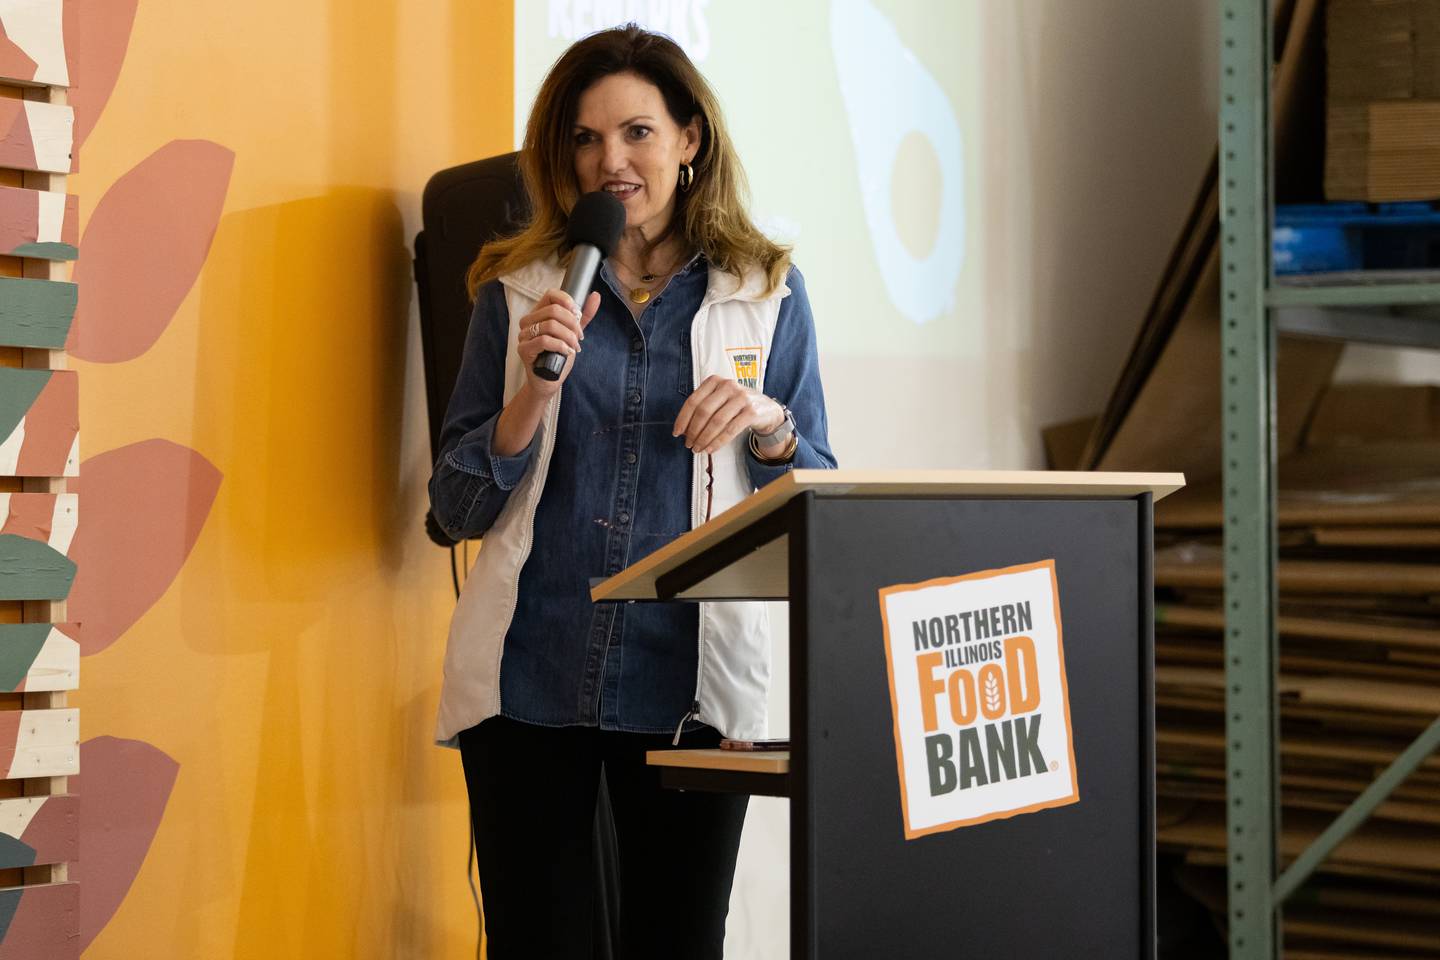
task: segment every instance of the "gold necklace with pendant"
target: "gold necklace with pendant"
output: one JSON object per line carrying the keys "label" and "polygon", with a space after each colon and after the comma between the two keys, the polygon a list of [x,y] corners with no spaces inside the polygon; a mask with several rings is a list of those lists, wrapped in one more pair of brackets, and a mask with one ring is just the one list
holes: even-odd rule
{"label": "gold necklace with pendant", "polygon": [[[629,297],[634,304],[644,304],[652,298],[652,290],[643,286],[632,286],[629,290]],[[657,281],[667,279],[679,269],[679,263],[663,276],[652,273],[645,273],[639,277],[641,284],[652,284]],[[629,266],[615,258],[615,262],[629,270]]]}
{"label": "gold necklace with pendant", "polygon": [[[646,303],[651,298],[651,291],[645,287],[637,286],[630,289],[629,296],[633,303],[640,304]],[[651,274],[644,274],[640,279],[642,283],[652,283],[658,279],[657,275]]]}

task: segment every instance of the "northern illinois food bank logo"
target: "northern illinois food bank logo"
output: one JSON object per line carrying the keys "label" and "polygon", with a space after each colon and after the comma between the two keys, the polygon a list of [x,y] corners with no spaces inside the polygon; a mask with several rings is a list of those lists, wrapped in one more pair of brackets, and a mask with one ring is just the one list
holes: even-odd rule
{"label": "northern illinois food bank logo", "polygon": [[762,347],[737,347],[727,348],[726,352],[732,364],[736,380],[745,386],[755,389],[760,389],[760,367]]}
{"label": "northern illinois food bank logo", "polygon": [[1065,673],[1058,588],[1053,559],[1034,563],[883,588],[879,590],[905,833],[906,839],[1077,802],[1079,798]]}

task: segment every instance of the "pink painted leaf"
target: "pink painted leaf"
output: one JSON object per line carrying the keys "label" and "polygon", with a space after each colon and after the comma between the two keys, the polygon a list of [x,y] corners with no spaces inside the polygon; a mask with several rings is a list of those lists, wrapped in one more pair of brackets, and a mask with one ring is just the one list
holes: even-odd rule
{"label": "pink painted leaf", "polygon": [[95,362],[122,362],[143,354],[159,337],[194,284],[207,257],[222,212],[234,161],[234,153],[221,145],[201,140],[177,140],[165,145],[117,180],[101,198],[80,241],[82,255],[73,273],[82,290],[66,349],[83,360]]}
{"label": "pink painted leaf", "polygon": [[115,86],[130,40],[138,0],[66,0],[64,7],[64,26],[67,65],[71,81],[68,99],[74,110],[73,154],[77,152],[97,122]]}
{"label": "pink painted leaf", "polygon": [[0,960],[34,960],[77,956],[79,933],[79,885],[72,882],[8,887],[0,896],[6,914],[2,940],[0,944]]}
{"label": "pink painted leaf", "polygon": [[75,635],[83,655],[95,654],[112,644],[163,595],[184,564],[208,516],[223,475],[199,453],[166,440],[151,439],[102,453],[82,462],[78,478],[70,480],[70,489],[79,493],[83,506],[70,555],[79,568],[69,597],[68,618],[78,623]]}
{"label": "pink painted leaf", "polygon": [[9,36],[0,34],[0,70],[4,71],[3,76],[9,78],[33,79],[38,64],[22,49],[13,42]]}
{"label": "pink painted leaf", "polygon": [[179,763],[155,747],[141,741],[101,736],[80,744],[80,775],[69,778],[69,790],[80,798],[80,858],[70,866],[70,879],[78,880],[82,893],[80,909],[80,952],[84,951],[117,911],[135,879],[155,837],[178,773]]}

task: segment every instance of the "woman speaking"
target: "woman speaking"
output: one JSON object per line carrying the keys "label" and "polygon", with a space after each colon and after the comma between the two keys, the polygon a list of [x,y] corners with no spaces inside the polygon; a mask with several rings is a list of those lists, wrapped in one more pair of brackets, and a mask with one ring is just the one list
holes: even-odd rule
{"label": "woman speaking", "polygon": [[[589,579],[612,575],[795,467],[832,468],[812,317],[800,274],[751,221],[744,206],[744,175],[711,89],[679,47],[669,39],[632,26],[591,35],[572,46],[553,66],[534,101],[520,158],[533,216],[520,234],[485,245],[468,276],[475,307],[429,490],[435,516],[452,538],[485,538],[451,624],[438,724],[438,739],[460,748],[470,798],[491,958],[590,958],[593,819],[601,765],[608,781],[619,847],[622,957],[719,958],[747,796],[663,790],[645,763],[646,750],[765,736],[770,630],[764,604],[592,604]],[[582,194],[605,190],[624,206],[624,230],[582,304],[562,293],[568,216]],[[535,375],[535,360],[546,351],[566,358],[558,380]]]}

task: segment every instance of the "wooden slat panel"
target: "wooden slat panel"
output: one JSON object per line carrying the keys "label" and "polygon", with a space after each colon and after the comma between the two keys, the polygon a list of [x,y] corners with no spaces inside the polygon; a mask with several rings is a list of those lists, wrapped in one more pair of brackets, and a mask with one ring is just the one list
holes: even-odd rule
{"label": "wooden slat panel", "polygon": [[79,797],[71,795],[21,797],[0,801],[0,869],[69,862],[78,858]]}
{"label": "wooden slat panel", "polygon": [[76,196],[58,192],[0,186],[0,254],[20,257],[51,260],[74,260],[78,252],[78,200]]}
{"label": "wooden slat panel", "polygon": [[74,708],[36,710],[0,711],[0,769],[7,779],[74,775],[78,773],[79,749],[79,725],[78,710]]}
{"label": "wooden slat panel", "polygon": [[78,464],[78,387],[75,372],[63,370],[0,369],[0,468],[0,476],[55,477],[76,475]]}
{"label": "wooden slat panel", "polygon": [[0,534],[0,599],[13,600],[61,600],[67,597],[74,580],[76,569],[74,562],[60,554],[44,543],[14,535]]}
{"label": "wooden slat panel", "polygon": [[73,494],[19,493],[0,493],[0,599],[62,599],[67,596],[75,575],[75,564],[66,557],[75,533],[78,496]]}
{"label": "wooden slat panel", "polygon": [[0,692],[37,694],[68,691],[78,688],[80,658],[79,642],[72,636],[76,629],[75,623],[38,623],[0,624]]}
{"label": "wooden slat panel", "polygon": [[80,653],[79,644],[71,635],[75,630],[75,624],[25,623],[0,625],[0,692],[42,692],[75,690],[78,685]]}
{"label": "wooden slat panel", "polygon": [[76,882],[61,882],[0,889],[0,919],[9,919],[0,932],[0,960],[77,960],[79,953],[79,890]]}
{"label": "wooden slat panel", "polygon": [[11,534],[29,538],[46,544],[62,555],[68,555],[76,530],[78,515],[78,495],[67,493],[0,493],[0,534]]}
{"label": "wooden slat panel", "polygon": [[[77,289],[67,278],[78,247],[78,200],[65,194],[65,174],[71,167],[73,116],[62,90],[39,85],[24,92],[25,100],[0,100],[0,166],[27,172],[0,188],[0,256],[20,258],[22,278],[0,277],[0,350],[18,358],[23,369],[0,369],[0,473],[10,485],[0,496],[0,602],[24,598],[23,618],[40,622],[0,624],[0,693],[21,709],[0,711],[0,773],[8,781],[0,809],[0,870],[24,885],[0,889],[0,960],[76,960],[81,946],[78,884],[69,881],[69,862],[78,859],[78,798],[67,794],[67,777],[79,772],[79,711],[66,707],[66,693],[78,683],[79,651],[73,624],[45,622],[62,619],[75,565],[66,557],[76,531],[77,497],[66,492],[63,477],[75,475],[78,464],[78,390],[75,374],[65,371],[65,346],[75,314]],[[53,85],[68,84],[62,33],[64,0],[0,1],[0,72],[14,80]]]}
{"label": "wooden slat panel", "polygon": [[17,2],[11,1],[0,7],[0,76],[4,82],[68,87],[70,83],[64,33],[64,0],[28,0]]}
{"label": "wooden slat panel", "polygon": [[0,278],[0,346],[15,346],[58,350],[64,347],[75,315],[77,303],[77,286],[71,282],[21,278]]}
{"label": "wooden slat panel", "polygon": [[56,173],[66,173],[70,171],[73,127],[73,110],[68,106],[29,100],[0,99],[0,149],[0,165],[22,170]]}

